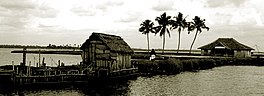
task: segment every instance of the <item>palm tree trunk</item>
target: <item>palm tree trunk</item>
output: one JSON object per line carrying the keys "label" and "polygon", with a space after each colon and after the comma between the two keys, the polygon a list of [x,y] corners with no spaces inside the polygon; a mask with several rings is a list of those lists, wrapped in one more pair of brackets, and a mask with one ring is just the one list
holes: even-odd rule
{"label": "palm tree trunk", "polygon": [[148,56],[149,54],[149,33],[147,33],[147,42],[148,46],[147,44],[148,48]]}
{"label": "palm tree trunk", "polygon": [[195,36],[191,45],[189,52],[189,54],[191,54],[192,48],[197,37],[198,31],[198,29],[195,34]]}
{"label": "palm tree trunk", "polygon": [[165,42],[165,33],[163,36],[163,46],[162,55],[164,55]]}
{"label": "palm tree trunk", "polygon": [[180,43],[181,38],[180,40],[181,36],[180,38],[181,32],[179,32],[179,36],[178,40],[179,38],[178,42],[178,46],[177,53],[179,53]]}

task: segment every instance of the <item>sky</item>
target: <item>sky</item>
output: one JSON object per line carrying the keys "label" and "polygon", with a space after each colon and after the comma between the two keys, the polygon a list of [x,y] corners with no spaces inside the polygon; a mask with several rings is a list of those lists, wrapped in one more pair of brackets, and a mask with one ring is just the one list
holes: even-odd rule
{"label": "sky", "polygon": [[[87,39],[88,39],[92,32],[97,32],[121,36],[132,48],[147,48],[146,35],[141,34],[138,30],[142,22],[147,19],[152,20],[156,26],[158,24],[154,19],[165,12],[172,17],[177,15],[179,11],[185,16],[187,16],[187,20],[190,21],[196,16],[206,19],[205,23],[210,29],[209,31],[205,30],[199,34],[194,45],[194,49],[214,41],[218,38],[233,38],[242,43],[257,50],[256,45],[260,51],[264,51],[264,5],[264,0],[0,0],[0,44],[11,44],[34,45],[43,45],[54,44],[58,45],[73,44],[82,44]],[[175,30],[171,30],[171,36],[166,35],[166,43],[165,48],[170,49],[177,49],[178,32]],[[186,30],[183,30],[181,37],[181,49],[189,49],[194,36],[195,31],[188,35]],[[162,38],[158,35],[150,34],[150,48],[162,48]]]}

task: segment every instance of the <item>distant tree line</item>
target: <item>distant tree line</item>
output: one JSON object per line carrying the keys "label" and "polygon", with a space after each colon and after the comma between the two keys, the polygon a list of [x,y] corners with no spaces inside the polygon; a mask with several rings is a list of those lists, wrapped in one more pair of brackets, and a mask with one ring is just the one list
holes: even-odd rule
{"label": "distant tree line", "polygon": [[80,48],[81,44],[80,45],[74,44],[70,44],[60,45],[50,44],[46,47],[48,48],[52,48],[65,49],[75,49]]}
{"label": "distant tree line", "polygon": [[80,45],[74,44],[73,45],[69,44],[63,45],[59,45],[49,44],[48,46],[44,46],[34,45],[0,45],[0,48],[26,48],[24,47],[29,48],[34,48],[39,49],[37,48],[46,49],[79,49],[81,45],[80,43]]}
{"label": "distant tree line", "polygon": [[0,45],[0,48],[26,48],[24,47],[31,48],[44,48],[44,46],[32,45]]}

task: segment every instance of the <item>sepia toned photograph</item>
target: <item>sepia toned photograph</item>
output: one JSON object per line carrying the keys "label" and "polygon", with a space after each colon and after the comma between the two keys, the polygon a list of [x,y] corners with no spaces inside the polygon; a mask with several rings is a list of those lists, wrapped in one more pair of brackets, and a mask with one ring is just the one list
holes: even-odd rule
{"label": "sepia toned photograph", "polygon": [[264,0],[0,0],[0,96],[264,96]]}

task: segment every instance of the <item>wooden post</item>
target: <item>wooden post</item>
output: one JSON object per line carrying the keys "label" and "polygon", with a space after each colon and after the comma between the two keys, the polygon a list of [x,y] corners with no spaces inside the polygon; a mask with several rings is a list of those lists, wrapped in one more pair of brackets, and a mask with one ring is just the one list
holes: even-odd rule
{"label": "wooden post", "polygon": [[34,62],[33,63],[34,65],[32,66],[35,66],[36,62],[35,64],[35,55],[34,58]]}
{"label": "wooden post", "polygon": [[18,74],[19,73],[18,66],[16,68],[16,74]]}
{"label": "wooden post", "polygon": [[43,57],[42,64],[43,67],[46,67],[45,61],[45,57]]}
{"label": "wooden post", "polygon": [[14,61],[12,61],[12,69],[15,73],[14,62]]}
{"label": "wooden post", "polygon": [[37,65],[37,67],[39,67],[41,63],[40,64],[41,60],[40,57],[41,59],[40,54],[40,48],[39,51],[39,61]]}
{"label": "wooden post", "polygon": [[24,47],[23,50],[23,61],[21,65],[21,66],[25,66],[26,64],[26,47]]}
{"label": "wooden post", "polygon": [[58,68],[60,65],[60,60],[58,60]]}
{"label": "wooden post", "polygon": [[30,70],[31,66],[31,61],[29,61],[28,72],[28,76],[32,75],[31,74],[31,68]]}
{"label": "wooden post", "polygon": [[95,64],[97,67],[97,63],[96,52],[96,41],[95,43],[95,48],[94,46],[95,50],[94,57]]}

